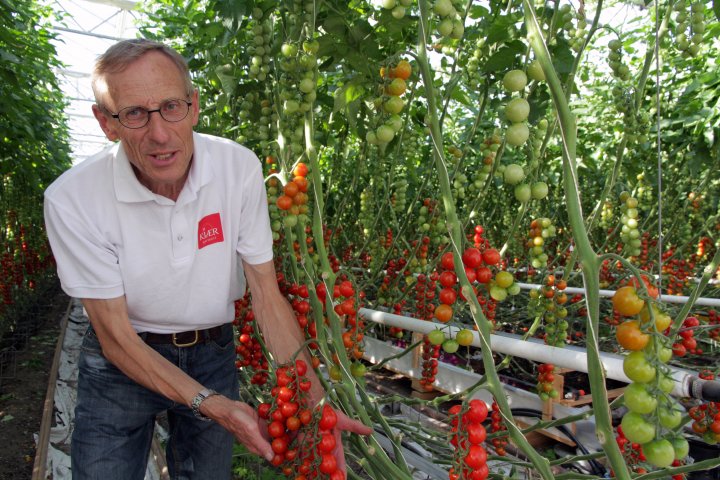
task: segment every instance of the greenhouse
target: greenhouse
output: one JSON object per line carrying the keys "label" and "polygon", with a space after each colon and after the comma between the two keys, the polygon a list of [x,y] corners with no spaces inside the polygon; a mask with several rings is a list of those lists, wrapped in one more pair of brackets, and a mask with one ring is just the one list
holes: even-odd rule
{"label": "greenhouse", "polygon": [[0,479],[242,479],[247,480],[720,479],[720,163],[720,0],[183,0],[2,0],[0,158],[0,420],[7,446],[0,455]]}

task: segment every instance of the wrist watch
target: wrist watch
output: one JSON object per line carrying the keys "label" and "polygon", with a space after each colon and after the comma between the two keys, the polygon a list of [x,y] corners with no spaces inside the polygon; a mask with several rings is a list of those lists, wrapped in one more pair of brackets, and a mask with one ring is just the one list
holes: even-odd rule
{"label": "wrist watch", "polygon": [[198,392],[191,402],[191,409],[195,417],[201,420],[206,421],[211,421],[211,419],[200,412],[200,407],[203,401],[209,397],[220,394],[212,389],[204,388]]}

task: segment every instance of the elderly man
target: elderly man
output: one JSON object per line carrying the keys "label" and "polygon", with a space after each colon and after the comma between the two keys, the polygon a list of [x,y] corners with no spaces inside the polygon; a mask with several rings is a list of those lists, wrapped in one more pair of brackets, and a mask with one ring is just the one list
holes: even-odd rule
{"label": "elderly man", "polygon": [[[272,448],[261,432],[258,416],[250,406],[240,401],[232,325],[234,300],[243,296],[246,278],[256,315],[270,350],[280,362],[288,360],[304,342],[289,305],[279,291],[272,261],[272,241],[260,162],[252,152],[234,142],[193,132],[199,116],[199,100],[183,58],[167,46],[142,39],[117,43],[98,59],[92,79],[96,102],[92,111],[107,138],[118,143],[67,171],[47,189],[45,197],[46,224],[64,291],[82,300],[91,323],[82,347],[75,425],[72,442],[73,479],[143,479],[156,415],[167,410],[170,428],[167,458],[172,479],[230,479],[233,438],[266,459],[272,459]],[[338,429],[369,435],[370,428],[339,413]],[[319,401],[324,393],[315,380],[312,401]],[[335,454],[344,468],[341,446]]]}

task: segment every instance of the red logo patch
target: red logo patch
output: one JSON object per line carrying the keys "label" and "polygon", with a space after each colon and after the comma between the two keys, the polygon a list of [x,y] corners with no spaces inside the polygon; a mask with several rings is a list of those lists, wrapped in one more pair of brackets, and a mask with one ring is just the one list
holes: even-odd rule
{"label": "red logo patch", "polygon": [[224,241],[220,215],[219,213],[214,213],[204,217],[199,221],[198,228],[198,249],[202,249],[206,246],[216,243]]}

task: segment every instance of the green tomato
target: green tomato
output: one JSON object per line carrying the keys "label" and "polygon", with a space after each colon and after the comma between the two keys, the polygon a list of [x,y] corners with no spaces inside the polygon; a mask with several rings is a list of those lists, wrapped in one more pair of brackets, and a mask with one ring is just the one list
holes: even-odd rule
{"label": "green tomato", "polygon": [[549,189],[547,183],[540,181],[532,184],[531,187],[531,194],[533,199],[540,200],[544,199],[548,194]]}
{"label": "green tomato", "polygon": [[500,302],[504,301],[507,297],[508,293],[506,289],[498,286],[494,285],[490,287],[490,295],[495,301]]}
{"label": "green tomato", "polygon": [[675,458],[679,460],[685,458],[689,453],[689,443],[684,437],[680,436],[676,436],[669,439],[672,445],[675,453]]}
{"label": "green tomato", "polygon": [[536,81],[545,81],[546,77],[540,63],[538,59],[534,60],[528,65],[527,72],[529,78]]}
{"label": "green tomato", "polygon": [[398,96],[391,96],[383,103],[383,108],[385,112],[391,114],[391,115],[400,113],[404,107],[404,101]]}
{"label": "green tomato", "polygon": [[634,443],[638,443],[643,444],[649,442],[655,438],[655,426],[644,418],[641,414],[634,412],[628,412],[623,417],[621,424],[623,432],[628,440]]}
{"label": "green tomato", "polygon": [[514,123],[523,122],[528,118],[530,110],[530,106],[528,102],[525,98],[521,98],[513,98],[505,107],[505,116],[510,122]]}
{"label": "green tomato", "polygon": [[444,333],[440,330],[438,329],[434,329],[436,330],[433,330],[427,334],[429,340],[432,345],[440,345],[445,341],[445,337]]}
{"label": "green tomato", "polygon": [[365,375],[367,370],[365,364],[361,362],[353,362],[351,365],[351,373],[353,377],[358,378],[363,378]]}
{"label": "green tomato", "polygon": [[517,164],[510,164],[505,167],[503,174],[503,178],[505,182],[511,185],[515,185],[519,183],[524,179],[525,175],[523,168]]}
{"label": "green tomato", "polygon": [[520,146],[524,144],[529,137],[529,130],[526,124],[522,123],[516,123],[507,128],[506,135],[506,139],[507,143],[513,146]]}
{"label": "green tomato", "polygon": [[669,429],[673,429],[677,427],[681,423],[683,416],[682,412],[680,409],[679,405],[674,405],[669,407],[663,406],[658,409],[658,417],[660,424],[664,427]]}
{"label": "green tomato", "polygon": [[282,45],[281,50],[282,55],[286,57],[293,57],[297,54],[297,50],[298,50],[296,45],[286,43]]}
{"label": "green tomato", "polygon": [[648,414],[654,411],[657,407],[657,400],[646,388],[644,384],[638,383],[632,383],[625,389],[624,396],[625,404],[630,411],[642,414]]}
{"label": "green tomato", "polygon": [[659,387],[662,392],[667,393],[671,393],[674,388],[675,382],[673,378],[669,375],[664,373],[661,373],[659,381]]}
{"label": "green tomato", "polygon": [[442,349],[447,353],[455,353],[459,349],[459,345],[457,341],[454,339],[446,339],[442,344]]}
{"label": "green tomato", "polygon": [[507,91],[511,92],[515,92],[523,90],[527,84],[527,77],[525,73],[521,70],[511,70],[504,75],[503,80],[503,85]]}
{"label": "green tomato", "polygon": [[656,368],[647,360],[643,351],[633,351],[626,356],[623,362],[623,371],[632,382],[647,383],[655,379],[656,375]]}
{"label": "green tomato", "polygon": [[529,202],[532,196],[530,185],[524,183],[516,186],[514,190],[515,197],[519,202],[524,203]]}
{"label": "green tomato", "polygon": [[382,125],[377,128],[375,132],[378,143],[385,144],[390,142],[395,136],[395,132],[391,126],[386,125]]}
{"label": "green tomato", "polygon": [[672,443],[665,439],[658,439],[642,445],[642,447],[647,462],[659,468],[664,468],[671,465],[675,458],[675,452]]}
{"label": "green tomato", "polygon": [[433,12],[442,17],[445,17],[451,14],[455,10],[451,1],[452,0],[437,0],[433,6]]}

